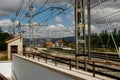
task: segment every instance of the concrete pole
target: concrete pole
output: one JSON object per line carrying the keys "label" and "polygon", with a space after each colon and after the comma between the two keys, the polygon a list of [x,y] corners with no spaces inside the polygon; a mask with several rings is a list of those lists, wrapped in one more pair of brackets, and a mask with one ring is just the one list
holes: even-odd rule
{"label": "concrete pole", "polygon": [[91,57],[90,53],[91,45],[91,14],[90,16],[91,12],[90,8],[91,0],[87,0],[87,7],[88,11],[87,9],[88,13],[87,11],[88,15],[87,18],[88,16],[88,58],[90,61]]}
{"label": "concrete pole", "polygon": [[33,9],[32,4],[32,0],[29,0],[29,23],[30,35],[30,51],[34,44],[33,41],[33,29],[32,16]]}
{"label": "concrete pole", "polygon": [[21,36],[21,25],[19,20],[18,29],[18,35]]}
{"label": "concrete pole", "polygon": [[77,58],[78,50],[78,25],[77,27],[78,21],[78,11],[77,13],[78,7],[78,0],[75,0],[75,6],[74,10],[75,16],[75,39],[76,43],[75,41],[76,45],[76,50],[75,54],[76,62],[76,69],[78,69],[78,62]]}
{"label": "concrete pole", "polygon": [[86,32],[85,19],[85,9],[84,5],[85,7],[85,2],[84,4],[85,0],[82,0],[82,11],[83,9],[82,13],[82,17],[83,23],[82,21],[83,25],[83,38],[85,41],[83,48],[84,46],[84,54],[86,54]]}

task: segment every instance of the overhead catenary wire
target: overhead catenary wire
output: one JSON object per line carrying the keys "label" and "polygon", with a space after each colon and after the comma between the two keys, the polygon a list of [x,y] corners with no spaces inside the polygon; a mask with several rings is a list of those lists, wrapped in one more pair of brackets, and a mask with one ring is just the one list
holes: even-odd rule
{"label": "overhead catenary wire", "polygon": [[[91,9],[97,6],[99,6],[99,3],[96,4],[92,6],[91,5]],[[108,1],[110,0],[104,0],[100,2],[102,3],[101,4]],[[94,1],[96,0],[92,0]]]}
{"label": "overhead catenary wire", "polygon": [[[109,6],[113,3],[112,0],[109,4],[105,4],[104,8],[107,8]],[[95,8],[99,6],[99,5],[98,3],[98,5],[92,8],[91,9],[91,13],[94,9]],[[91,14],[91,16],[96,14],[98,11],[94,12],[96,13]],[[106,6],[107,7],[105,7],[105,6]]]}
{"label": "overhead catenary wire", "polygon": [[[51,16],[44,21],[47,21],[56,16],[58,16],[64,13],[63,10],[62,12],[58,12],[58,13],[52,16]],[[65,9],[65,11],[73,7],[75,5],[71,5],[71,6]],[[42,22],[44,22],[43,20]]]}
{"label": "overhead catenary wire", "polygon": [[[120,9],[119,11],[114,12],[108,15],[106,15],[107,18],[111,17],[117,14],[118,13],[120,13]],[[103,17],[102,17],[97,20],[99,21],[103,21],[99,19],[105,18]],[[94,21],[96,21],[95,19]]]}
{"label": "overhead catenary wire", "polygon": [[[47,4],[48,0],[46,0],[44,4],[41,6],[37,12],[38,14],[39,10],[40,12],[42,8]],[[64,6],[67,6],[68,3],[72,1],[73,0],[69,0]],[[25,19],[26,16],[25,15],[21,21]],[[55,15],[56,10],[54,13]],[[61,15],[63,13],[62,11]],[[47,19],[44,20],[47,21]],[[66,10],[67,10],[67,9],[66,8]],[[58,13],[57,12],[57,14],[58,14]],[[53,14],[52,13],[52,15],[53,15]],[[59,15],[60,15],[60,14],[59,13]],[[51,16],[50,15],[50,17],[51,17]]]}
{"label": "overhead catenary wire", "polygon": [[16,15],[17,17],[19,15],[21,10],[24,3],[24,0],[22,0],[22,2],[20,8],[17,10]]}
{"label": "overhead catenary wire", "polygon": [[48,0],[45,1],[45,2],[39,9],[35,14],[38,14],[45,5],[47,4]]}
{"label": "overhead catenary wire", "polygon": [[23,13],[25,9],[26,10],[27,10],[29,6],[28,6],[26,2],[24,0],[24,3],[21,10],[21,15],[17,16],[20,17],[20,22],[21,22],[25,19],[26,15]]}
{"label": "overhead catenary wire", "polygon": [[[120,12],[120,10],[118,8],[117,11],[114,11],[106,15],[106,17],[110,19],[110,18],[114,19],[113,15],[114,16],[115,16],[119,14]],[[101,17],[99,19],[95,19],[91,21],[93,22],[97,22],[96,21],[98,22],[103,21],[104,17],[105,16]],[[112,2],[115,0],[111,1],[111,4],[110,2],[107,6],[106,4],[107,7],[116,2]],[[94,17],[94,15],[97,15],[95,14],[99,12],[98,11],[90,16]],[[97,7],[97,6],[96,5],[96,7]],[[105,7],[104,8],[105,10]],[[94,9],[93,8],[93,10],[94,10]]]}
{"label": "overhead catenary wire", "polygon": [[[54,17],[56,17],[53,15],[57,15],[56,16],[62,14],[64,12],[58,12],[57,14],[58,9],[57,11],[53,10],[55,11],[51,11],[53,12],[49,14],[49,17],[47,14],[47,18],[42,17],[44,18],[44,19],[38,22],[40,23],[44,22],[44,23]],[[63,6],[59,6],[62,8],[66,6],[68,5],[66,4],[68,4],[73,0],[71,0],[67,1]],[[68,10],[66,9],[68,8],[64,9],[64,10]],[[54,4],[53,7],[55,7]],[[59,13],[60,13],[61,14],[59,14]]]}
{"label": "overhead catenary wire", "polygon": [[99,0],[100,8],[102,12],[105,19],[106,23],[108,26],[108,30],[112,38],[115,48],[118,54],[118,49],[115,41],[112,33],[111,32],[110,26],[107,18],[103,10],[101,0]]}

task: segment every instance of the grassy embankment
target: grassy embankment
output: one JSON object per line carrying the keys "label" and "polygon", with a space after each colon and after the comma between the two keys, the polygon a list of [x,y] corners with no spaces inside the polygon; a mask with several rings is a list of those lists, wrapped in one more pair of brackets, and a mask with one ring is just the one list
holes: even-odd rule
{"label": "grassy embankment", "polygon": [[105,52],[116,53],[116,50],[112,48],[113,49],[104,48],[106,49],[100,48],[91,48],[91,51],[100,52]]}
{"label": "grassy embankment", "polygon": [[42,49],[44,50],[40,50],[47,54],[50,53],[50,50],[46,49],[47,50]]}
{"label": "grassy embankment", "polygon": [[0,51],[0,61],[4,61],[8,60],[7,53],[7,51]]}

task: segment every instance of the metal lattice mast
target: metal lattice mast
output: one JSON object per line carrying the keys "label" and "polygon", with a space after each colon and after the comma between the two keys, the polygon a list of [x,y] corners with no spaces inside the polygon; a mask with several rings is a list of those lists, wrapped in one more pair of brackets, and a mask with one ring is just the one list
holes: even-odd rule
{"label": "metal lattice mast", "polygon": [[32,0],[29,0],[29,24],[30,36],[30,47],[33,47],[34,46],[33,33],[33,28],[32,15],[33,9]]}
{"label": "metal lattice mast", "polygon": [[[86,38],[85,23],[85,11],[84,7],[85,5],[84,0],[75,0],[75,32],[76,46],[76,51],[75,55],[76,59],[76,67],[78,70],[78,60],[77,60],[79,56],[84,55],[82,54],[86,54]],[[83,52],[80,51],[83,50]]]}

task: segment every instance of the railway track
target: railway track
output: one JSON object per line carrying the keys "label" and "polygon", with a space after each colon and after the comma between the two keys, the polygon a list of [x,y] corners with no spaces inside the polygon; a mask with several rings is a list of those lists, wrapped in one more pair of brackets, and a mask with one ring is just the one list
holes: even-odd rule
{"label": "railway track", "polygon": [[[96,66],[95,70],[96,68],[95,73],[98,74],[112,78],[117,79],[115,80],[120,80],[120,76],[119,75],[115,75],[119,73],[120,75],[120,69],[112,68],[113,67],[108,67],[103,65],[95,64],[95,68]],[[83,61],[79,61],[79,69],[85,70],[84,66],[84,62]],[[93,72],[92,68],[91,70],[92,66],[92,63],[87,63],[88,64],[86,65],[90,67],[87,67],[87,71],[89,72]],[[69,62],[62,60],[56,60],[59,62],[69,65]],[[73,67],[75,67],[75,64],[72,64]],[[116,72],[116,74],[114,73],[113,75],[113,72]],[[73,62],[75,62],[74,60]]]}
{"label": "railway track", "polygon": [[[91,58],[96,58],[100,59],[113,61],[118,62],[120,62],[120,58],[118,54],[114,53],[105,53],[95,52],[91,52],[90,56],[91,54]],[[67,54],[74,55],[75,54],[75,50],[64,50],[61,48],[51,48],[50,50],[61,52],[65,53],[63,54]]]}
{"label": "railway track", "polygon": [[119,58],[118,54],[113,54],[103,53],[91,52],[91,57],[93,58],[97,58],[107,60],[115,61],[116,62],[120,62],[120,56]]}
{"label": "railway track", "polygon": [[[108,66],[107,64],[107,66],[99,64],[95,64],[96,69],[95,73],[109,77],[119,80],[120,80],[120,75],[119,77],[120,73],[120,68],[114,67],[116,66],[110,66],[112,65]],[[120,59],[118,55],[118,54],[103,53],[101,53],[91,52],[91,57],[95,59],[95,60],[99,59],[102,60],[111,61],[117,63],[119,63],[120,65],[119,61],[120,63]],[[64,54],[68,54],[73,55],[73,52],[75,51],[71,51],[65,50],[67,51],[60,49],[58,50],[54,49],[52,49],[59,52],[57,53],[62,52]],[[88,67],[87,71],[88,70],[89,72],[93,72],[91,71],[93,70]],[[79,62],[80,65],[84,65],[84,62]],[[87,63],[88,66],[91,66],[93,65],[91,63]],[[80,69],[84,69],[84,66],[79,66]],[[63,62],[65,63],[64,60]]]}

